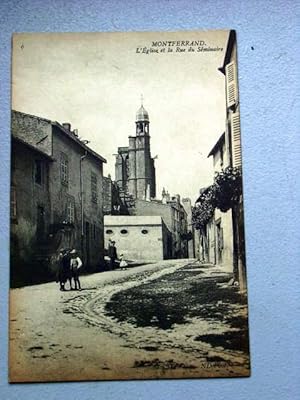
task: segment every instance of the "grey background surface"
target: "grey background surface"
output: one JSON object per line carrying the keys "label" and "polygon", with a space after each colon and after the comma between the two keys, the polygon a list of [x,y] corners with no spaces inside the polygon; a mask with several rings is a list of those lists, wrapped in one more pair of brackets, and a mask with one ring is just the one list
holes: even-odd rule
{"label": "grey background surface", "polygon": [[[299,208],[299,88],[299,1],[242,1],[236,0],[178,1],[153,1],[43,0],[1,1],[0,8],[1,25],[0,36],[0,205],[0,315],[1,333],[0,395],[5,399],[115,399],[270,399],[296,399],[300,396],[299,377]],[[9,243],[9,173],[10,151],[10,47],[12,32],[55,31],[114,31],[221,29],[233,28],[237,30],[238,45],[244,180],[246,237],[249,293],[250,336],[252,364],[252,377],[243,379],[226,379],[159,381],[100,382],[11,385],[7,384],[7,374]]]}

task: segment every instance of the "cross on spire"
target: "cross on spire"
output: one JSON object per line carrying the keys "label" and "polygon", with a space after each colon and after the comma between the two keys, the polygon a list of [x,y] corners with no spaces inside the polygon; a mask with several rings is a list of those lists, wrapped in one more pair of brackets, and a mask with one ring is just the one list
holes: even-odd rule
{"label": "cross on spire", "polygon": [[144,99],[143,94],[141,94],[141,104],[143,107],[143,101]]}

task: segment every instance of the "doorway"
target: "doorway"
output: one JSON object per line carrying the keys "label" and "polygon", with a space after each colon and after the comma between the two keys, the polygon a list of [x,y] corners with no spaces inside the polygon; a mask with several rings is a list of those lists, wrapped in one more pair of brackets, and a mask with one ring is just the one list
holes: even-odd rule
{"label": "doorway", "polygon": [[221,227],[221,223],[220,219],[217,223],[216,221],[216,243],[217,247],[216,251],[217,255],[217,264],[221,264],[222,263],[223,253],[223,228]]}
{"label": "doorway", "polygon": [[38,243],[40,243],[44,241],[45,237],[45,210],[43,206],[38,205],[37,208],[37,220],[36,235],[36,239]]}

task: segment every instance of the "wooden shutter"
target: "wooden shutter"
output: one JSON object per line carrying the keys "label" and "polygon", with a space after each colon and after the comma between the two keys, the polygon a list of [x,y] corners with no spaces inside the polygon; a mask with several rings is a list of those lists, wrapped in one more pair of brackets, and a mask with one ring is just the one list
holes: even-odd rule
{"label": "wooden shutter", "polygon": [[230,107],[236,104],[237,100],[237,86],[236,71],[236,67],[235,62],[229,62],[231,63],[227,64],[225,69],[226,71],[226,87],[227,103],[227,107]]}
{"label": "wooden shutter", "polygon": [[67,222],[72,223],[74,223],[75,219],[75,206],[73,200],[69,200],[67,204]]}
{"label": "wooden shutter", "polygon": [[232,163],[233,167],[237,167],[241,166],[241,145],[240,124],[240,117],[239,113],[232,113],[231,116],[231,134],[232,156]]}

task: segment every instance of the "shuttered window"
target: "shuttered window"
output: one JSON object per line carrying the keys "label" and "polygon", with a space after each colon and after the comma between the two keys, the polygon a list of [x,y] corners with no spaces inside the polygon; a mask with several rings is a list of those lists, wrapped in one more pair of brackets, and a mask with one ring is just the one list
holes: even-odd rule
{"label": "shuttered window", "polygon": [[93,173],[91,173],[91,196],[92,202],[97,203],[98,194],[97,193],[97,176]]}
{"label": "shuttered window", "polygon": [[230,62],[230,63],[226,65],[226,85],[227,103],[227,107],[231,107],[236,104],[237,100],[237,82],[236,67],[235,62]]}
{"label": "shuttered window", "polygon": [[233,167],[237,167],[241,166],[241,145],[240,124],[240,114],[238,113],[232,113],[231,116],[231,133],[232,153],[232,161]]}
{"label": "shuttered window", "polygon": [[67,204],[67,221],[70,223],[74,223],[75,219],[75,206],[73,201],[71,200],[69,200]]}

